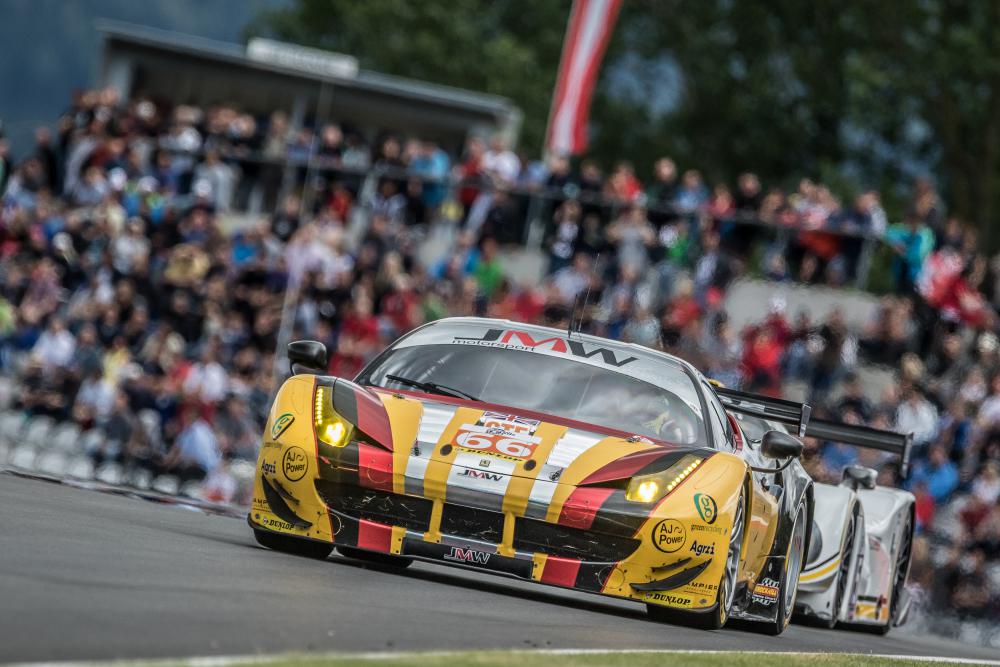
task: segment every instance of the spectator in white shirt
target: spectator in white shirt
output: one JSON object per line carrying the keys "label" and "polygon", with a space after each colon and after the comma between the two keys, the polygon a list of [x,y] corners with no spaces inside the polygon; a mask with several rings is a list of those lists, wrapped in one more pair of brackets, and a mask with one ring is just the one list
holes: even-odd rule
{"label": "spectator in white shirt", "polygon": [[147,259],[150,251],[150,242],[144,233],[144,223],[142,218],[134,217],[129,220],[126,226],[125,233],[118,236],[112,244],[113,264],[116,270],[123,274],[131,273],[133,265],[140,263]]}
{"label": "spectator in white shirt", "polygon": [[222,161],[217,151],[211,150],[205,153],[204,161],[195,169],[194,176],[195,185],[202,183],[208,185],[211,201],[219,212],[227,212],[231,207],[239,175],[238,169]]}
{"label": "spectator in white shirt", "polygon": [[[977,420],[981,428],[988,430],[994,430],[1000,423],[1000,373],[992,378],[991,385],[991,392],[980,405]],[[975,368],[972,370],[979,370]]]}
{"label": "spectator in white shirt", "polygon": [[571,304],[581,292],[583,292],[591,280],[590,259],[586,253],[578,252],[573,258],[572,264],[557,271],[552,278],[552,283],[564,304]]}
{"label": "spectator in white shirt", "polygon": [[981,475],[975,479],[972,485],[972,494],[982,502],[987,505],[993,505],[1000,497],[1000,465],[995,461],[987,461],[984,466]]}
{"label": "spectator in white shirt", "polygon": [[185,424],[164,462],[166,467],[183,482],[190,481],[199,481],[218,468],[222,458],[217,438],[208,423],[198,414],[189,414],[182,417]]}
{"label": "spectator in white shirt", "polygon": [[226,394],[228,387],[228,377],[226,371],[217,360],[214,349],[210,346],[206,346],[199,362],[193,365],[184,381],[183,388],[186,393],[196,396],[206,403],[215,403],[222,400]]}
{"label": "spectator in white shirt", "polygon": [[88,371],[78,390],[73,407],[74,418],[83,423],[93,420],[99,422],[107,418],[111,412],[114,403],[115,395],[114,389],[104,377],[101,369],[97,367]]}
{"label": "spectator in white shirt", "polygon": [[58,368],[64,368],[70,365],[76,348],[76,341],[72,334],[66,330],[64,322],[59,317],[53,317],[50,321],[48,326],[39,337],[32,350],[32,354],[42,365],[48,371]]}
{"label": "spectator in white shirt", "polygon": [[896,431],[903,433],[912,433],[915,445],[925,445],[931,443],[938,433],[938,417],[936,409],[920,392],[912,388],[905,390],[902,402],[897,409],[896,416]]}
{"label": "spectator in white shirt", "polygon": [[500,135],[495,135],[492,140],[490,149],[485,152],[482,159],[482,169],[487,174],[499,185],[510,185],[516,181],[520,172],[521,164],[515,153],[507,148],[505,139]]}

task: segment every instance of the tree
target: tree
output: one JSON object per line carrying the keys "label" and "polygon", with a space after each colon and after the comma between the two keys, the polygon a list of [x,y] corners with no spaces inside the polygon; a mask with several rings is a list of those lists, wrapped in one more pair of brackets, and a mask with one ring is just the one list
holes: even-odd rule
{"label": "tree", "polygon": [[868,2],[867,38],[857,56],[846,64],[852,85],[853,118],[862,118],[883,142],[905,152],[909,146],[928,160],[944,185],[950,206],[960,217],[977,223],[985,237],[985,246],[995,250],[1000,243],[995,217],[1000,211],[1000,6],[989,0],[945,0],[938,2],[913,1],[894,3]]}
{"label": "tree", "polygon": [[[649,158],[650,147],[662,148],[718,177],[731,177],[739,170],[752,167],[773,182],[800,176],[841,177],[857,186],[877,186],[894,199],[896,216],[903,214],[908,184],[915,175],[935,174],[954,212],[986,232],[989,248],[1000,246],[1000,229],[992,222],[1000,207],[1000,8],[993,0],[859,0],[852,2],[781,0],[754,2],[663,0],[627,3],[617,37],[626,42],[617,52],[630,51],[647,64],[667,57],[676,65],[683,79],[675,112],[645,120],[635,132],[602,125],[597,141],[602,152],[618,142]],[[620,100],[599,99],[598,104],[609,111],[621,106]],[[603,112],[594,117],[604,123],[609,116]]]}
{"label": "tree", "polygon": [[298,0],[287,7],[262,13],[247,29],[248,34],[269,34],[279,39],[345,53],[358,57],[363,67],[395,75],[501,95],[511,98],[526,114],[520,143],[532,152],[540,151],[551,92],[554,87],[563,35],[571,4],[565,1],[499,0],[455,0],[445,3],[398,0]]}
{"label": "tree", "polygon": [[[801,176],[812,176],[854,187],[880,187],[896,217],[904,213],[909,183],[916,174],[935,173],[954,212],[984,229],[991,248],[1000,244],[1000,230],[991,224],[1000,206],[1000,7],[992,0],[859,0],[846,4],[835,0],[744,2],[728,0],[631,0],[625,2],[603,66],[591,116],[592,154],[606,164],[627,157],[645,174],[658,156],[671,154],[683,167],[698,167],[714,179],[733,179],[742,170],[756,170],[767,182],[791,185]],[[522,143],[530,152],[540,149],[570,3],[520,0],[458,0],[448,3],[411,3],[404,0],[298,0],[288,7],[265,14],[250,27],[283,39],[351,53],[372,69],[508,96],[526,112]]]}

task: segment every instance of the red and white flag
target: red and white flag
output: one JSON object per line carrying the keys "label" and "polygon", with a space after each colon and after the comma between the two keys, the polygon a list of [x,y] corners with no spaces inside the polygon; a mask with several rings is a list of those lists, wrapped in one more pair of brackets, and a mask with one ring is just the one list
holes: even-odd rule
{"label": "red and white flag", "polygon": [[600,65],[621,5],[621,0],[574,0],[562,53],[556,88],[550,113],[546,147],[551,152],[561,154],[579,154],[585,149],[587,142],[587,124],[590,104]]}

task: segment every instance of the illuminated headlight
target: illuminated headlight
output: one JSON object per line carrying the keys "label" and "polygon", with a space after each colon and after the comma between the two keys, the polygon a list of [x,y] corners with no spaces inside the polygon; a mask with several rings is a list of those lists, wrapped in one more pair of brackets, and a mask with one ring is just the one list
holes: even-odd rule
{"label": "illuminated headlight", "polygon": [[660,472],[635,477],[631,479],[626,492],[626,499],[629,501],[649,504],[660,500],[672,491],[685,479],[695,471],[704,459],[694,454],[686,454],[678,461],[665,470]]}
{"label": "illuminated headlight", "polygon": [[317,436],[319,440],[333,447],[344,447],[350,440],[354,426],[345,420],[328,406],[327,396],[328,388],[322,386],[317,388],[315,398],[315,427]]}

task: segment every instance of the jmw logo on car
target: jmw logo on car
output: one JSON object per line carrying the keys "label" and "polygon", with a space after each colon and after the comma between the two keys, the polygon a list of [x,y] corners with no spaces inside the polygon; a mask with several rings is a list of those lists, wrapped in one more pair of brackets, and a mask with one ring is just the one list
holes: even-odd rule
{"label": "jmw logo on car", "polygon": [[458,473],[459,476],[467,477],[475,479],[480,479],[490,481],[502,481],[503,476],[499,474],[476,470],[467,468]]}
{"label": "jmw logo on car", "polygon": [[532,350],[538,348],[546,347],[553,352],[567,354],[588,359],[599,355],[605,363],[619,368],[638,359],[633,356],[619,360],[612,350],[602,347],[595,347],[589,350],[579,341],[555,337],[536,340],[528,333],[515,330],[490,329],[481,337],[455,337],[454,342],[461,344],[466,344],[496,347],[511,347]]}
{"label": "jmw logo on car", "polygon": [[444,555],[445,560],[461,562],[485,566],[489,561],[491,554],[487,552],[483,552],[471,549],[467,549],[459,547],[452,547],[450,552]]}

